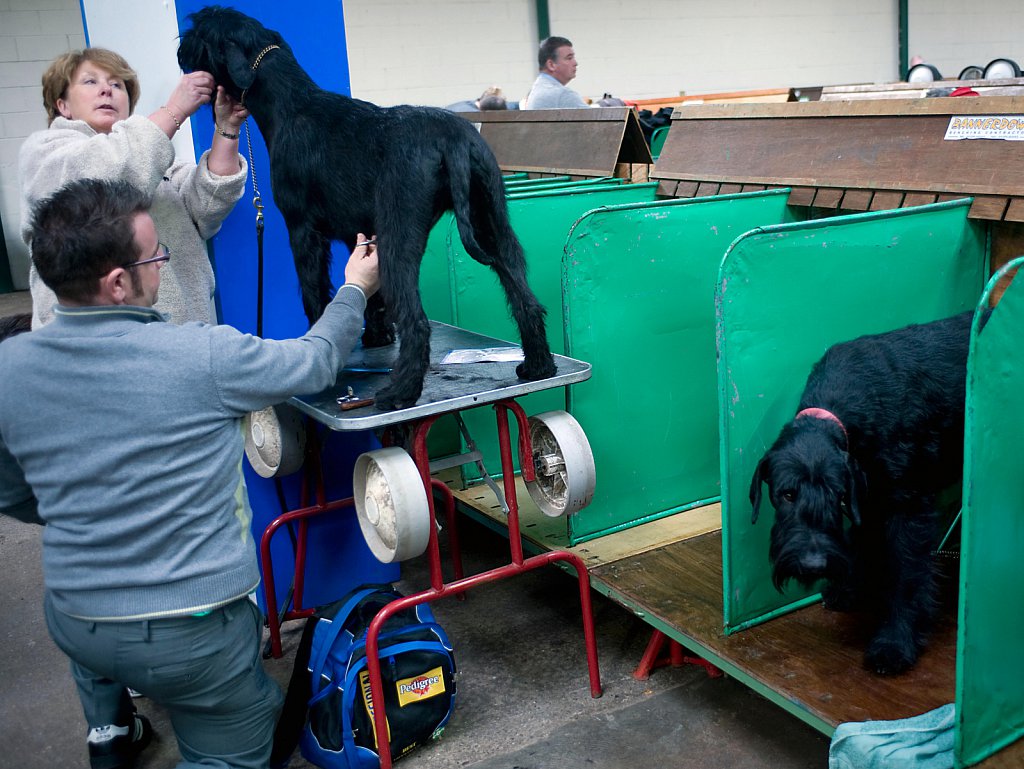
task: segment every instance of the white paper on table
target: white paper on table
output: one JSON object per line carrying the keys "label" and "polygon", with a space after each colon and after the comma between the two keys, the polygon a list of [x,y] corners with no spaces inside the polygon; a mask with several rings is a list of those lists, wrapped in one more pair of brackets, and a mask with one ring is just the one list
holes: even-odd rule
{"label": "white paper on table", "polygon": [[488,362],[518,362],[524,360],[524,353],[520,347],[495,347],[493,348],[472,348],[452,350],[441,360],[441,364],[454,364]]}

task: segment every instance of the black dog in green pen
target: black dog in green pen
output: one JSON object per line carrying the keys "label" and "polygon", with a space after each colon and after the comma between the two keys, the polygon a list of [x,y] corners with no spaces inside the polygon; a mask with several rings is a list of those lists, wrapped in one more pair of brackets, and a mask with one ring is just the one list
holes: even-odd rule
{"label": "black dog in green pen", "polygon": [[462,242],[471,256],[497,273],[520,333],[525,360],[515,369],[519,378],[535,380],[552,376],[556,369],[545,335],[545,310],[527,284],[523,251],[510,225],[501,172],[489,147],[470,122],[447,110],[405,106],[386,108],[320,89],[300,66],[281,35],[234,9],[211,6],[190,15],[192,26],[181,37],[177,60],[184,71],[205,70],[251,113],[267,143],[274,198],[286,222],[306,313],[312,324],[330,299],[330,242],[337,239],[353,249],[357,232],[376,233],[379,245],[381,289],[368,306],[364,346],[382,346],[395,338],[376,299],[381,297],[398,332],[400,347],[389,385],[375,395],[379,409],[405,408],[418,401],[429,362],[429,324],[420,300],[418,281],[420,265],[430,230],[444,212],[453,209]]}
{"label": "black dog in green pen", "polygon": [[972,312],[833,345],[811,371],[795,418],[784,426],[778,438],[758,464],[751,483],[752,522],[757,520],[764,482],[768,485],[770,501],[776,512],[769,553],[775,585],[780,591],[791,578],[808,587],[824,578],[824,605],[841,611],[860,607],[871,613],[877,625],[865,653],[865,667],[880,674],[898,674],[912,667],[926,644],[937,607],[933,554],[940,535],[936,497],[962,477],[966,375]]}

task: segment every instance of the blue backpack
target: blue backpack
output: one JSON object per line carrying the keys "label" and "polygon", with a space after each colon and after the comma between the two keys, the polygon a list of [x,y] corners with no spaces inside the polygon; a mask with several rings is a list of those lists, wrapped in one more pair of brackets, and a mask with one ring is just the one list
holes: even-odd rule
{"label": "blue backpack", "polygon": [[[306,627],[311,636],[308,646],[300,642],[299,654],[308,647],[307,681],[311,685],[307,719],[298,742],[304,759],[325,769],[377,769],[379,762],[377,736],[370,703],[370,689],[365,649],[366,629],[379,610],[402,595],[390,586],[378,585],[360,588],[342,600],[321,608]],[[383,625],[378,641],[391,755],[395,761],[419,746],[440,736],[453,711],[456,691],[455,666],[451,644],[426,603],[398,612]],[[296,671],[301,662],[297,654]]]}

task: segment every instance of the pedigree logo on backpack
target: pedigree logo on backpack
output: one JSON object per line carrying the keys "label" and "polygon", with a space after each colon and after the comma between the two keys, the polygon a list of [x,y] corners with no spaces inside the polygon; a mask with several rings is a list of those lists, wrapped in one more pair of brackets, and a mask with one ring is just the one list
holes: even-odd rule
{"label": "pedigree logo on backpack", "polygon": [[396,681],[396,687],[399,705],[403,707],[410,703],[419,702],[444,693],[445,687],[442,667],[438,667],[416,676]]}
{"label": "pedigree logo on backpack", "polygon": [[[306,709],[290,720],[296,723],[303,756],[310,764],[327,769],[365,769],[378,764],[373,759],[388,744],[393,761],[440,736],[453,711],[457,689],[455,661],[449,639],[425,603],[394,613],[378,637],[378,655],[385,703],[372,701],[365,648],[369,624],[382,608],[403,597],[392,585],[368,585],[359,587],[342,599],[319,609],[305,630],[296,655],[292,683],[312,691]],[[375,716],[382,716],[383,733],[378,736]],[[282,744],[281,756],[295,743]]]}

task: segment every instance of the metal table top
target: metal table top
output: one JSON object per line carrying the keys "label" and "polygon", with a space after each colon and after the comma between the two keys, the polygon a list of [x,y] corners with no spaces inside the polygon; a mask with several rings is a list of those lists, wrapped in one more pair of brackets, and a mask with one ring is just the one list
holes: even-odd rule
{"label": "metal table top", "polygon": [[425,378],[422,395],[414,406],[394,411],[383,411],[372,405],[343,411],[336,401],[350,386],[357,397],[371,397],[388,383],[390,374],[362,371],[357,369],[389,369],[397,358],[398,342],[383,348],[365,349],[357,347],[347,361],[334,386],[314,395],[295,396],[288,403],[331,429],[341,431],[367,430],[482,405],[535,392],[585,381],[591,377],[590,364],[564,356],[554,355],[557,371],[553,377],[535,381],[520,380],[515,373],[516,362],[485,362],[441,365],[440,361],[450,350],[517,346],[511,343],[431,320],[430,366]]}

